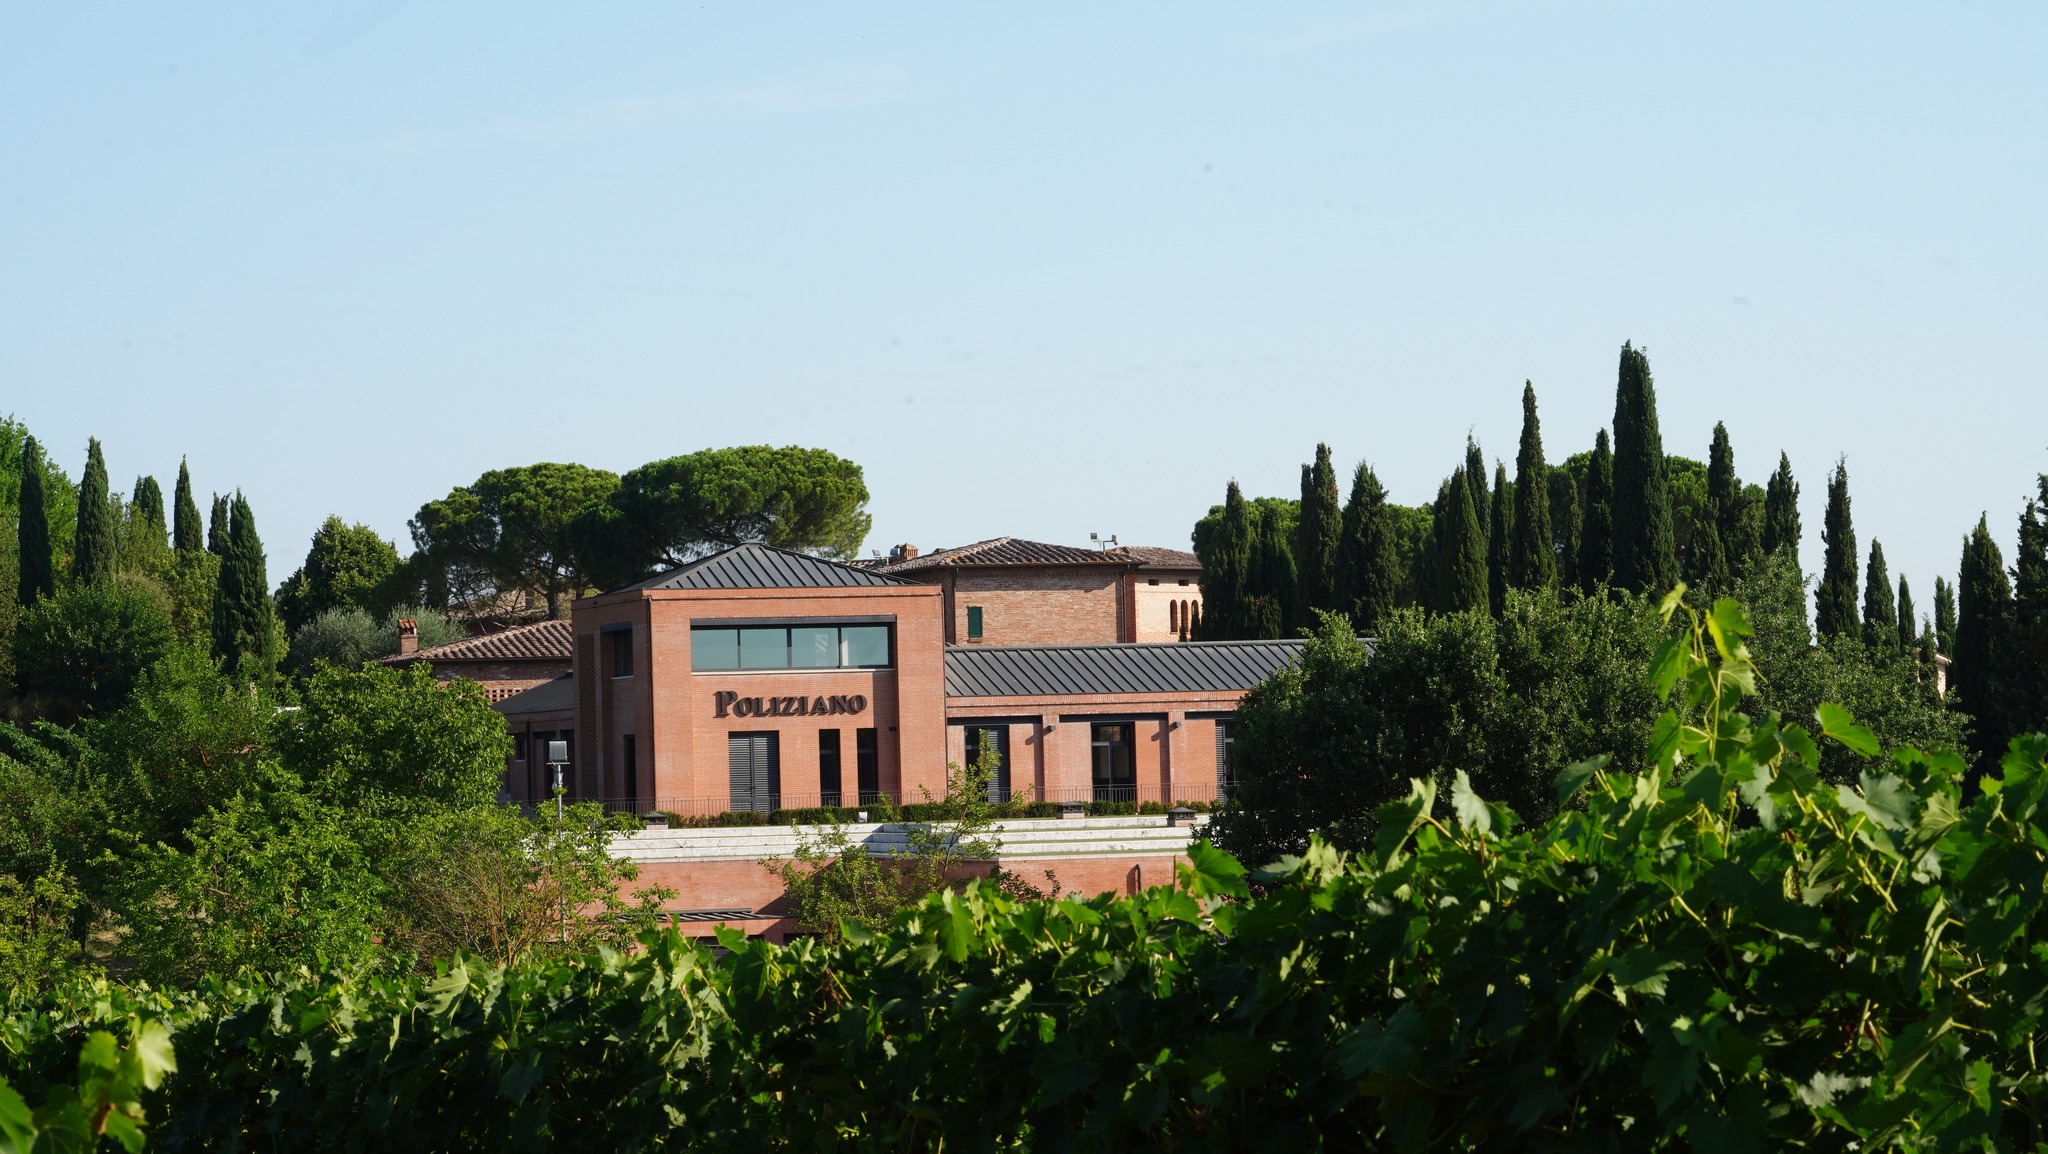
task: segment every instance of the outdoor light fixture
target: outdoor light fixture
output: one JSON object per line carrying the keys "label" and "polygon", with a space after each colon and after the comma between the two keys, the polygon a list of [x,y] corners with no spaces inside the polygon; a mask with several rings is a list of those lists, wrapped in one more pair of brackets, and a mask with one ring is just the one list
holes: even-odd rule
{"label": "outdoor light fixture", "polygon": [[568,752],[568,742],[564,740],[550,740],[547,744],[547,762],[553,773],[553,791],[555,796],[558,821],[563,817],[563,797],[565,790],[563,778],[563,770],[569,759]]}

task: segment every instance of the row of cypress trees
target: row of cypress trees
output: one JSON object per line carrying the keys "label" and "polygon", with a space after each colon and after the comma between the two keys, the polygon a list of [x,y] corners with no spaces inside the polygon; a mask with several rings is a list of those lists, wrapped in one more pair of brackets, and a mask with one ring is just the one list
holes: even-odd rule
{"label": "row of cypress trees", "polygon": [[[111,493],[103,451],[98,439],[90,437],[85,468],[78,486],[75,534],[65,589],[84,589],[111,584],[123,572],[150,579],[163,579],[182,563],[198,561],[203,552],[217,559],[218,574],[211,590],[211,648],[230,673],[257,677],[275,666],[277,657],[264,551],[249,503],[238,490],[231,498],[215,494],[209,527],[203,531],[187,463],[181,462],[168,524],[161,485],[151,476],[139,477],[126,507]],[[60,595],[59,575],[44,489],[44,450],[31,435],[25,439],[20,461],[17,603],[26,611]]]}
{"label": "row of cypress trees", "polygon": [[[1196,549],[1203,562],[1204,615],[1197,635],[1211,640],[1287,636],[1312,622],[1315,610],[1344,613],[1365,633],[1397,606],[1418,605],[1435,611],[1502,610],[1507,589],[1619,589],[1652,596],[1681,580],[1711,595],[1725,592],[1779,549],[1797,550],[1801,540],[1800,489],[1785,453],[1762,488],[1741,482],[1726,424],[1716,424],[1705,469],[1705,507],[1691,509],[1682,548],[1676,524],[1672,463],[1661,438],[1654,380],[1646,352],[1628,342],[1620,349],[1612,430],[1599,430],[1591,451],[1554,468],[1546,461],[1535,389],[1525,381],[1514,477],[1496,462],[1489,480],[1484,457],[1475,440],[1425,511],[1394,506],[1368,463],[1355,467],[1349,499],[1340,509],[1328,445],[1318,444],[1313,464],[1304,465],[1299,503],[1247,499],[1233,480],[1222,506],[1195,528]],[[1902,576],[1894,593],[1880,543],[1874,541],[1861,575],[1849,506],[1846,462],[1839,462],[1830,483],[1826,521],[1827,563],[1816,598],[1822,636],[1855,636],[1895,652],[1922,645],[1954,650],[1954,591],[1937,578],[1931,638],[1922,638],[1909,587]]]}
{"label": "row of cypress trees", "polygon": [[2019,520],[2016,563],[2009,572],[1984,514],[1963,542],[1953,614],[1953,664],[1950,682],[1962,708],[1975,718],[1975,742],[1980,766],[1998,757],[2013,735],[2048,728],[2048,474],[2037,478],[2038,495],[2028,500]]}

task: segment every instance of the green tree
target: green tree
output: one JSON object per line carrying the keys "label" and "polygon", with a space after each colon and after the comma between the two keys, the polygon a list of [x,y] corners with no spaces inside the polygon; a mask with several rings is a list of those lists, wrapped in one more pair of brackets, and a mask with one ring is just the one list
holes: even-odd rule
{"label": "green tree", "polygon": [[1318,443],[1313,464],[1302,468],[1300,504],[1293,545],[1297,580],[1299,616],[1304,620],[1313,611],[1329,611],[1341,608],[1337,582],[1337,558],[1343,527],[1336,479],[1328,445]]}
{"label": "green tree", "polygon": [[1745,488],[1735,470],[1732,446],[1724,424],[1717,421],[1710,449],[1708,468],[1708,496],[1714,512],[1719,545],[1731,578],[1747,575],[1760,560],[1764,551],[1762,533],[1762,511],[1750,488]]}
{"label": "green tree", "polygon": [[118,527],[109,493],[107,472],[100,445],[96,438],[89,438],[87,463],[78,491],[78,515],[71,574],[73,580],[80,584],[97,584],[113,581],[118,561]]}
{"label": "green tree", "polygon": [[188,832],[209,811],[226,804],[236,794],[261,784],[260,762],[266,754],[270,728],[286,700],[259,686],[256,691],[226,675],[210,655],[194,645],[174,646],[143,672],[118,708],[91,726],[85,761],[119,828],[139,845],[167,844],[180,849],[189,848]]}
{"label": "green tree", "polygon": [[1881,544],[1873,538],[1868,557],[1864,587],[1863,627],[1865,643],[1874,648],[1900,652],[1906,648],[1900,637],[1899,606],[1895,600]]}
{"label": "green tree", "polygon": [[204,551],[205,547],[200,516],[194,495],[187,463],[182,458],[174,492],[173,535],[174,551],[182,556]]}
{"label": "green tree", "polygon": [[1821,637],[1854,636],[1859,632],[1858,605],[1857,545],[1853,528],[1845,460],[1838,460],[1837,467],[1829,482],[1828,499],[1823,528],[1825,559],[1820,583],[1816,590],[1816,625]]}
{"label": "green tree", "polygon": [[374,666],[357,669],[322,667],[306,681],[299,710],[282,716],[271,743],[279,761],[325,800],[375,808],[381,803],[424,802],[459,807],[481,806],[493,802],[511,749],[503,718],[492,708],[479,683],[460,679],[441,684],[418,664],[398,670]]}
{"label": "green tree", "polygon": [[25,609],[33,608],[39,599],[55,594],[55,571],[50,528],[46,513],[44,491],[44,465],[40,447],[32,436],[24,440],[20,462],[17,524],[18,604]]}
{"label": "green tree", "polygon": [[1798,506],[1799,487],[1792,474],[1788,455],[1781,452],[1780,464],[1769,479],[1766,489],[1762,527],[1761,546],[1766,553],[1788,548],[1797,553],[1801,538],[1801,524]]}
{"label": "green tree", "polygon": [[452,490],[446,498],[424,504],[409,524],[415,546],[427,563],[441,572],[443,580],[466,599],[508,593],[530,593],[544,600],[549,617],[562,616],[566,600],[585,593],[593,583],[576,559],[573,526],[579,511],[608,499],[621,483],[616,474],[575,464],[543,463],[487,472],[474,483]]}
{"label": "green tree", "polygon": [[1579,559],[1581,550],[1582,520],[1577,485],[1570,472],[1561,469],[1548,472],[1549,512],[1553,532],[1557,587],[1575,590],[1579,585]]}
{"label": "green tree", "polygon": [[344,607],[374,612],[388,607],[393,575],[401,564],[396,548],[365,525],[347,525],[337,516],[329,516],[314,534],[304,564],[282,585],[277,598],[279,614],[287,632],[295,637],[301,628],[321,614]]}
{"label": "green tree", "polygon": [[172,559],[163,496],[158,482],[150,475],[137,478],[127,510],[127,522],[121,533],[121,566],[123,570],[159,578],[168,572]]}
{"label": "green tree", "polygon": [[1954,589],[1943,577],[1937,575],[1935,583],[1933,628],[1939,651],[1952,659],[1956,651],[1957,612]]}
{"label": "green tree", "polygon": [[1490,513],[1491,509],[1483,454],[1476,440],[1468,432],[1464,470],[1464,475],[1469,486],[1482,541],[1489,541],[1491,537]]}
{"label": "green tree", "polygon": [[272,601],[269,595],[264,551],[248,501],[237,491],[231,507],[230,525],[214,596],[212,651],[230,674],[247,679],[264,677],[274,670],[282,654]]}
{"label": "green tree", "polygon": [[1443,614],[1487,609],[1488,604],[1487,545],[1473,499],[1473,488],[1460,467],[1450,478],[1444,497],[1444,515],[1436,522],[1438,580],[1435,609]]}
{"label": "green tree", "polygon": [[1906,576],[1902,574],[1898,581],[1897,602],[1897,630],[1896,643],[1900,652],[1913,653],[1921,634],[1915,607]]}
{"label": "green tree", "polygon": [[1976,718],[1972,747],[1981,768],[1994,758],[2004,745],[2004,719],[1998,715],[1997,686],[1998,652],[2013,617],[2013,598],[2001,552],[1989,532],[1987,519],[1980,515],[1980,522],[1964,541],[1957,586],[1958,611],[1949,683],[1961,709]]}
{"label": "green tree", "polygon": [[1247,591],[1250,629],[1247,637],[1269,639],[1290,636],[1295,627],[1298,586],[1292,544],[1296,514],[1294,502],[1262,497],[1252,504],[1252,550]]}
{"label": "green tree", "polygon": [[1724,594],[1732,585],[1731,563],[1721,532],[1721,501],[1716,497],[1714,469],[1710,462],[1701,488],[1696,491],[1699,501],[1698,507],[1688,509],[1684,558],[1684,578],[1695,589],[1707,594]]}
{"label": "green tree", "polygon": [[216,493],[213,497],[206,539],[206,550],[216,556],[224,557],[228,549],[231,536],[231,506],[228,498]]}
{"label": "green tree", "polygon": [[2011,619],[1996,655],[1998,713],[2009,735],[2048,730],[2048,526],[2040,515],[2048,503],[2048,475],[2039,480],[2039,501],[2029,499],[2020,519],[2013,577],[2013,605]]}
{"label": "green tree", "polygon": [[1558,585],[1558,561],[1551,511],[1554,496],[1549,480],[1549,468],[1544,458],[1536,400],[1532,382],[1526,382],[1522,400],[1523,420],[1514,485],[1514,534],[1510,568],[1510,584],[1520,589],[1544,589]]}
{"label": "green tree", "polygon": [[1248,587],[1253,530],[1248,505],[1236,480],[1229,481],[1223,505],[1216,507],[1194,528],[1193,544],[1202,568],[1201,583],[1203,612],[1201,640],[1231,640],[1250,636],[1246,613],[1249,602]]}
{"label": "green tree", "polygon": [[612,495],[579,511],[572,532],[574,552],[585,579],[602,588],[639,580],[655,565],[680,565],[711,548],[751,541],[838,558],[854,557],[869,528],[868,494],[859,465],[824,450],[751,446],[703,451],[647,464],[624,475]]}
{"label": "green tree", "polygon": [[1614,494],[1614,460],[1607,431],[1599,430],[1585,474],[1583,501],[1584,515],[1580,549],[1579,588],[1589,593],[1613,580],[1614,536],[1613,508]]}
{"label": "green tree", "polygon": [[1645,352],[1625,343],[1620,356],[1614,421],[1613,584],[1633,592],[1662,592],[1676,583],[1679,574],[1671,515],[1668,467],[1659,429],[1653,380]]}
{"label": "green tree", "polygon": [[1342,515],[1342,534],[1338,559],[1340,598],[1356,630],[1369,633],[1399,602],[1404,582],[1399,544],[1383,487],[1367,463],[1362,461],[1355,468],[1350,493]]}
{"label": "green tree", "polygon": [[1496,462],[1493,487],[1489,503],[1490,507],[1488,553],[1488,605],[1497,616],[1505,603],[1505,591],[1511,587],[1512,552],[1515,529],[1513,518],[1515,500],[1502,464]]}
{"label": "green tree", "polygon": [[146,583],[112,579],[76,585],[54,598],[46,598],[24,613],[15,643],[15,661],[20,690],[46,717],[65,722],[111,712],[123,703],[146,671],[169,650],[173,642],[172,627],[160,594]]}

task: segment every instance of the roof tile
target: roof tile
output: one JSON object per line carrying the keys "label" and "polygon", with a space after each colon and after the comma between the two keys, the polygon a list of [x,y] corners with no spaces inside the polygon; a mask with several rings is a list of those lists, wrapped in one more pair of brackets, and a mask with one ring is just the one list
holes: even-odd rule
{"label": "roof tile", "polygon": [[392,655],[382,659],[386,664],[409,664],[416,661],[441,661],[570,660],[572,655],[571,625],[567,619],[553,619],[420,650],[409,654]]}

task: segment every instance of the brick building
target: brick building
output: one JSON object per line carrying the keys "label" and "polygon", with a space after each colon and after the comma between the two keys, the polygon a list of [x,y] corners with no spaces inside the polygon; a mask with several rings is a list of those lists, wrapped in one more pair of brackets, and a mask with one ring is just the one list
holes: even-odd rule
{"label": "brick building", "polygon": [[[1002,538],[918,557],[912,549],[854,566],[748,543],[574,604],[566,633],[550,635],[574,670],[497,703],[517,737],[505,789],[512,800],[535,803],[552,796],[541,743],[549,737],[572,742],[566,793],[632,812],[693,815],[942,796],[949,765],[996,754],[995,797],[1061,802],[1210,801],[1228,785],[1232,716],[1241,694],[1298,658],[1301,642],[1180,642],[1179,633],[1200,604],[1192,556],[1175,550],[1085,550]],[[788,831],[684,830],[635,837],[623,851],[642,860],[647,880],[678,887],[682,912],[771,934],[789,928],[765,913],[780,891],[759,863]],[[1188,835],[1133,832],[1167,827],[1160,818],[1092,819],[1054,834],[1009,822],[1019,862],[1054,869],[1071,889],[1164,878]],[[756,917],[730,916],[748,902]]]}
{"label": "brick building", "polygon": [[570,621],[548,620],[420,650],[416,625],[409,621],[400,621],[400,652],[380,660],[386,664],[402,667],[423,662],[431,666],[434,678],[441,680],[461,678],[479,682],[492,701],[500,701],[571,673]]}

